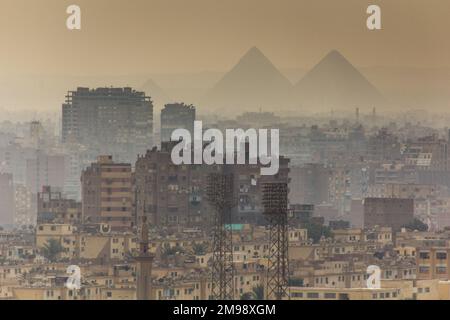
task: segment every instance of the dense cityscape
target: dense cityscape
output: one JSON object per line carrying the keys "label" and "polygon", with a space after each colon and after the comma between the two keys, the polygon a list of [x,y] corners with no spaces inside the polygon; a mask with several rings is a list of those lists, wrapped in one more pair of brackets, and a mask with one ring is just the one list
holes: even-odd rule
{"label": "dense cityscape", "polygon": [[[120,0],[84,1],[68,6],[60,1],[45,0],[49,7],[2,0],[10,27],[0,29],[2,37],[0,89],[0,300],[114,300],[177,301],[166,308],[171,316],[205,316],[219,307],[202,301],[232,301],[228,315],[275,314],[282,303],[319,300],[450,300],[450,118],[449,107],[450,66],[446,16],[450,6],[442,1],[433,8],[416,0],[370,4],[355,0],[319,1],[282,0],[275,6],[270,0],[224,1],[219,4],[204,0],[176,1],[176,10],[164,1],[135,0],[131,7]],[[181,305],[178,301],[202,302],[206,305]]]}
{"label": "dense cityscape", "polygon": [[[199,117],[194,106],[178,103],[167,104],[161,111],[159,132],[153,130],[155,117],[151,97],[130,88],[111,88],[70,90],[61,109],[61,128],[52,120],[19,123],[1,122],[0,224],[0,293],[1,299],[93,300],[104,299],[204,300],[213,298],[211,272],[214,249],[212,239],[215,209],[207,194],[208,179],[219,167],[206,165],[177,166],[172,163],[170,134],[176,127],[192,131],[194,122]],[[379,115],[375,108],[364,114],[356,107],[353,117],[328,115],[313,117],[283,117],[270,112],[245,112],[232,119],[201,118],[209,128],[280,128],[280,171],[274,176],[260,176],[260,165],[231,165],[234,204],[230,205],[233,281],[232,299],[252,300],[269,298],[265,289],[271,249],[268,222],[263,211],[264,185],[269,182],[282,182],[288,185],[287,231],[289,272],[286,291],[291,299],[450,299],[449,272],[450,229],[449,204],[450,159],[448,147],[450,132],[447,127],[434,127],[431,121],[413,113],[397,117]],[[67,288],[67,268],[71,265],[80,266],[81,289]],[[367,268],[370,264],[381,268],[381,287],[367,288]],[[143,275],[152,279],[145,283]]]}

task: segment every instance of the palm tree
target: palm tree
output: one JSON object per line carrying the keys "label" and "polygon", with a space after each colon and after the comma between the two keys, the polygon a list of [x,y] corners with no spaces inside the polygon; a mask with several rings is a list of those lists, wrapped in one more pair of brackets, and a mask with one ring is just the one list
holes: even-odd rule
{"label": "palm tree", "polygon": [[241,300],[264,300],[264,287],[263,285],[259,285],[254,287],[253,287],[251,292],[248,292],[241,295]]}
{"label": "palm tree", "polygon": [[59,241],[55,239],[52,238],[48,240],[47,241],[40,250],[43,256],[52,262],[56,261],[60,253],[64,251],[64,249]]}
{"label": "palm tree", "polygon": [[252,292],[249,292],[242,294],[240,298],[240,300],[254,300],[253,297],[253,296]]}
{"label": "palm tree", "polygon": [[252,292],[254,296],[255,299],[253,300],[264,300],[264,287],[263,285],[259,285],[254,287],[253,286]]}
{"label": "palm tree", "polygon": [[192,251],[194,255],[205,255],[207,251],[208,247],[208,245],[204,243],[195,243],[192,247]]}
{"label": "palm tree", "polygon": [[161,259],[163,263],[167,264],[175,258],[177,254],[181,254],[184,253],[184,249],[178,246],[171,247],[169,246],[165,246],[161,248]]}
{"label": "palm tree", "polygon": [[173,247],[166,247],[162,248],[162,250],[161,255],[166,256],[173,256],[179,253],[184,253],[184,249],[179,246],[175,246]]}

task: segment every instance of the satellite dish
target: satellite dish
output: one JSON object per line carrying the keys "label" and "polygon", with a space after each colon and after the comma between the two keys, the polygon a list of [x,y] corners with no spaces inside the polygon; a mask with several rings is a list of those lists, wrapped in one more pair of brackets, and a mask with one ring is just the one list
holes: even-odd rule
{"label": "satellite dish", "polygon": [[111,226],[108,224],[101,224],[100,227],[100,233],[103,234],[109,234],[111,231]]}

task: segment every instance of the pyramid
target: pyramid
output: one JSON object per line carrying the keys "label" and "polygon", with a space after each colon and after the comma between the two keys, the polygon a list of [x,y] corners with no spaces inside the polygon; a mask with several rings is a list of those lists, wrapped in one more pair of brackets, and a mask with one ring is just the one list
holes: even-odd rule
{"label": "pyramid", "polygon": [[325,111],[332,109],[346,109],[358,107],[381,107],[385,105],[386,101],[380,92],[341,54],[337,51],[333,50],[326,56],[297,83],[294,87],[293,97],[296,105],[306,109]]}
{"label": "pyramid", "polygon": [[217,108],[226,108],[226,111],[235,111],[242,112],[243,107],[247,111],[255,111],[261,108],[269,108],[273,110],[285,104],[289,101],[289,94],[293,86],[258,48],[254,47],[249,50],[231,70],[223,76],[221,80],[207,93],[205,103],[208,107]]}
{"label": "pyramid", "polygon": [[144,91],[147,96],[150,96],[155,105],[158,105],[159,108],[162,108],[163,105],[171,101],[170,97],[168,96],[164,90],[151,79],[150,79],[145,82],[145,84],[139,89],[143,91]]}

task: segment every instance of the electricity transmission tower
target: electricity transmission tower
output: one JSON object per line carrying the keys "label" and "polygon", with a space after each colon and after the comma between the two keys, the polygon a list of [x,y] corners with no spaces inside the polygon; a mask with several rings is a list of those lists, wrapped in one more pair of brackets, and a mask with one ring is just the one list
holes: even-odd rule
{"label": "electricity transmission tower", "polygon": [[288,288],[289,275],[288,260],[288,235],[287,210],[288,202],[287,198],[288,194],[288,187],[287,183],[265,183],[263,186],[263,197],[262,201],[264,209],[264,214],[268,220],[269,226],[269,255],[267,277],[266,298],[270,300],[276,300],[289,299]]}
{"label": "electricity transmission tower", "polygon": [[234,178],[232,173],[228,173],[225,168],[224,171],[219,173],[213,173],[208,176],[207,193],[208,200],[211,204],[215,211],[213,231],[213,246],[212,269],[212,298],[215,300],[232,300],[234,297],[234,275],[233,254],[231,216],[231,210],[234,206]]}

